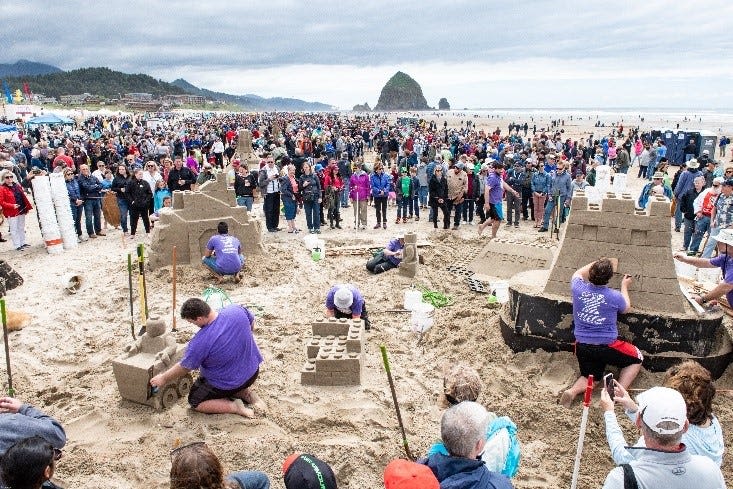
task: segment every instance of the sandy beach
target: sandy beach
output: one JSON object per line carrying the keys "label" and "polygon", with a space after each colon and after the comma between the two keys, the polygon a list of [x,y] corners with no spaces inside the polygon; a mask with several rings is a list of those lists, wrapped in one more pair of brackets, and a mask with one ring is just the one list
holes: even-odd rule
{"label": "sandy beach", "polygon": [[[183,399],[170,410],[160,411],[120,399],[110,364],[131,341],[126,254],[135,252],[133,242],[121,239],[122,230],[110,229],[106,237],[82,243],[77,249],[54,255],[46,254],[33,210],[25,222],[31,248],[17,253],[6,243],[0,244],[0,258],[9,262],[25,279],[24,285],[7,293],[8,309],[28,312],[33,319],[23,330],[9,334],[15,396],[46,411],[66,425],[69,442],[55,475],[58,481],[73,488],[168,488],[169,450],[176,442],[202,438],[215,450],[228,470],[255,469],[268,473],[274,488],[284,488],[280,469],[283,459],[294,451],[311,452],[331,464],[342,488],[382,488],[382,471],[390,460],[404,455],[378,345],[386,344],[412,452],[421,456],[439,435],[440,410],[435,400],[442,387],[441,366],[446,362],[466,362],[478,370],[485,385],[479,401],[498,414],[510,416],[518,426],[522,449],[521,467],[514,483],[517,488],[569,486],[581,415],[579,403],[569,411],[556,404],[557,394],[577,378],[577,360],[569,353],[526,352],[515,354],[501,340],[497,310],[488,308],[485,295],[471,292],[463,281],[445,271],[450,264],[478,252],[486,243],[475,227],[462,225],[458,231],[433,231],[426,215],[416,222],[394,226],[394,207],[388,208],[388,230],[372,230],[374,211],[368,208],[368,231],[353,230],[351,208],[342,210],[346,229],[323,232],[328,248],[343,246],[384,246],[397,230],[415,232],[431,245],[421,250],[426,262],[413,280],[392,272],[374,277],[363,268],[368,256],[328,256],[321,262],[312,261],[300,235],[264,233],[265,255],[248,257],[243,283],[222,285],[234,302],[250,306],[257,312],[255,335],[265,358],[255,389],[268,405],[267,413],[251,421],[232,415],[204,415],[191,411]],[[321,316],[326,292],[333,283],[354,282],[365,294],[373,327],[367,334],[364,379],[360,387],[302,387],[299,377],[311,321]],[[599,487],[613,465],[605,438],[604,424],[596,390],[585,441],[579,487]],[[402,307],[403,291],[414,285],[422,285],[454,297],[455,304],[437,311],[435,325],[421,341],[409,328],[409,315],[385,311]],[[173,313],[171,271],[170,266],[147,274],[151,312],[166,318],[170,326]],[[178,303],[199,295],[212,279],[201,266],[178,267]],[[728,391],[717,395],[714,410],[724,430],[727,446],[733,445],[733,408]],[[562,127],[569,138],[608,133],[609,128],[594,128],[595,118],[575,116]],[[509,122],[530,122],[528,113],[475,118],[478,128],[507,130]],[[517,230],[500,229],[500,236],[510,235],[531,242],[548,242],[552,238],[537,233],[528,220]],[[711,115],[690,127],[733,133],[732,117]],[[61,287],[61,276],[71,272],[83,277],[80,291],[71,295]],[[633,387],[645,388],[661,384],[662,374],[642,370]],[[626,127],[640,125],[642,130],[673,125],[660,117],[642,122],[624,121]],[[177,342],[184,343],[195,333],[196,327],[178,319]],[[636,441],[637,431],[617,407],[618,418],[630,444]],[[458,127],[465,114],[443,113],[429,116]],[[717,383],[718,390],[733,390],[733,369],[729,368]],[[629,188],[636,197],[644,182],[629,172]],[[722,468],[725,478],[733,481],[733,465],[726,454]],[[675,232],[668,252],[679,247],[683,235]],[[536,115],[538,129],[549,124],[550,116]],[[0,383],[6,384],[7,374],[2,361]],[[302,212],[297,215],[298,227],[306,228]],[[136,302],[135,327],[140,328]],[[260,215],[261,204],[255,205],[254,215]],[[606,127],[616,119],[605,116]]]}

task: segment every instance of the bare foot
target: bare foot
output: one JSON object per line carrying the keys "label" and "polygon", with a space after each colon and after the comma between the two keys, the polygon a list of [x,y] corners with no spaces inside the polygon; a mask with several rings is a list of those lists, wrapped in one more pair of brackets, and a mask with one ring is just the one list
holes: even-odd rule
{"label": "bare foot", "polygon": [[262,399],[250,388],[248,388],[243,391],[238,392],[238,397],[246,403],[250,405],[259,410],[264,411],[266,410],[266,405]]}
{"label": "bare foot", "polygon": [[239,415],[250,419],[255,418],[255,414],[254,410],[245,406],[242,400],[236,399],[232,402],[234,402],[235,409],[234,413]]}
{"label": "bare foot", "polygon": [[564,407],[569,409],[574,401],[575,397],[569,390],[567,390],[563,392],[558,401],[558,403]]}
{"label": "bare foot", "polygon": [[483,231],[485,227],[483,224],[479,224],[478,227],[478,235],[481,236]]}

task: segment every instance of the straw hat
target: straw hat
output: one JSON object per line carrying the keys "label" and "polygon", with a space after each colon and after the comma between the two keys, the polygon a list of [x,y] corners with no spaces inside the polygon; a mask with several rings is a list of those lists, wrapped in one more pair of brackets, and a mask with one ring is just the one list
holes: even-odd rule
{"label": "straw hat", "polygon": [[693,158],[686,163],[686,167],[692,169],[696,169],[699,167],[699,163],[698,160]]}

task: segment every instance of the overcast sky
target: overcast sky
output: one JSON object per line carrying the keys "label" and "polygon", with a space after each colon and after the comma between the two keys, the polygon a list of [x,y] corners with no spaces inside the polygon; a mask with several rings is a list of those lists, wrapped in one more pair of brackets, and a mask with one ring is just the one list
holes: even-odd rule
{"label": "overcast sky", "polygon": [[733,108],[733,67],[732,0],[558,1],[532,0],[435,2],[407,0],[384,2],[379,0],[363,1],[278,0],[227,2],[160,0],[91,1],[87,0],[0,2],[4,48],[0,53],[0,63],[26,59],[55,65],[65,70],[101,66],[129,73],[145,73],[169,82],[181,77],[199,87],[235,94],[291,97],[327,103],[346,110],[364,101],[375,107],[382,86],[399,69],[409,74],[420,84],[429,105],[437,106],[439,98],[446,97],[453,108],[536,107],[636,107]]}

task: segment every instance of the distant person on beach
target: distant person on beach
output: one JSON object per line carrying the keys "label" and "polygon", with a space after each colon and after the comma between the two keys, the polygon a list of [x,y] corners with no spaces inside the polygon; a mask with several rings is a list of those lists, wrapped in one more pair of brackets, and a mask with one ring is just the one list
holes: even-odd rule
{"label": "distant person on beach", "polygon": [[[190,298],[181,307],[181,318],[200,328],[189,342],[183,358],[168,370],[153,377],[150,381],[151,386],[161,388],[194,370],[199,370],[199,375],[190,390],[188,401],[192,408],[199,412],[210,414],[232,413],[251,418],[256,415],[252,408],[264,409],[265,405],[251,387],[256,381],[263,358],[253,336],[255,317],[247,308],[239,305],[226,306],[217,312],[200,298]],[[250,405],[250,407],[243,406],[242,401]]]}
{"label": "distant person on beach", "polygon": [[601,381],[607,365],[612,365],[620,368],[619,383],[627,390],[640,371],[643,357],[639,349],[630,343],[618,338],[617,316],[627,312],[632,308],[628,292],[628,288],[632,280],[631,276],[625,275],[622,279],[620,292],[606,286],[614,273],[612,261],[607,258],[602,258],[577,270],[571,278],[571,287],[573,302],[574,335],[576,340],[575,351],[581,375],[570,388],[563,392],[559,400],[560,404],[569,408],[577,395],[585,392],[588,376],[592,374],[595,382]]}

